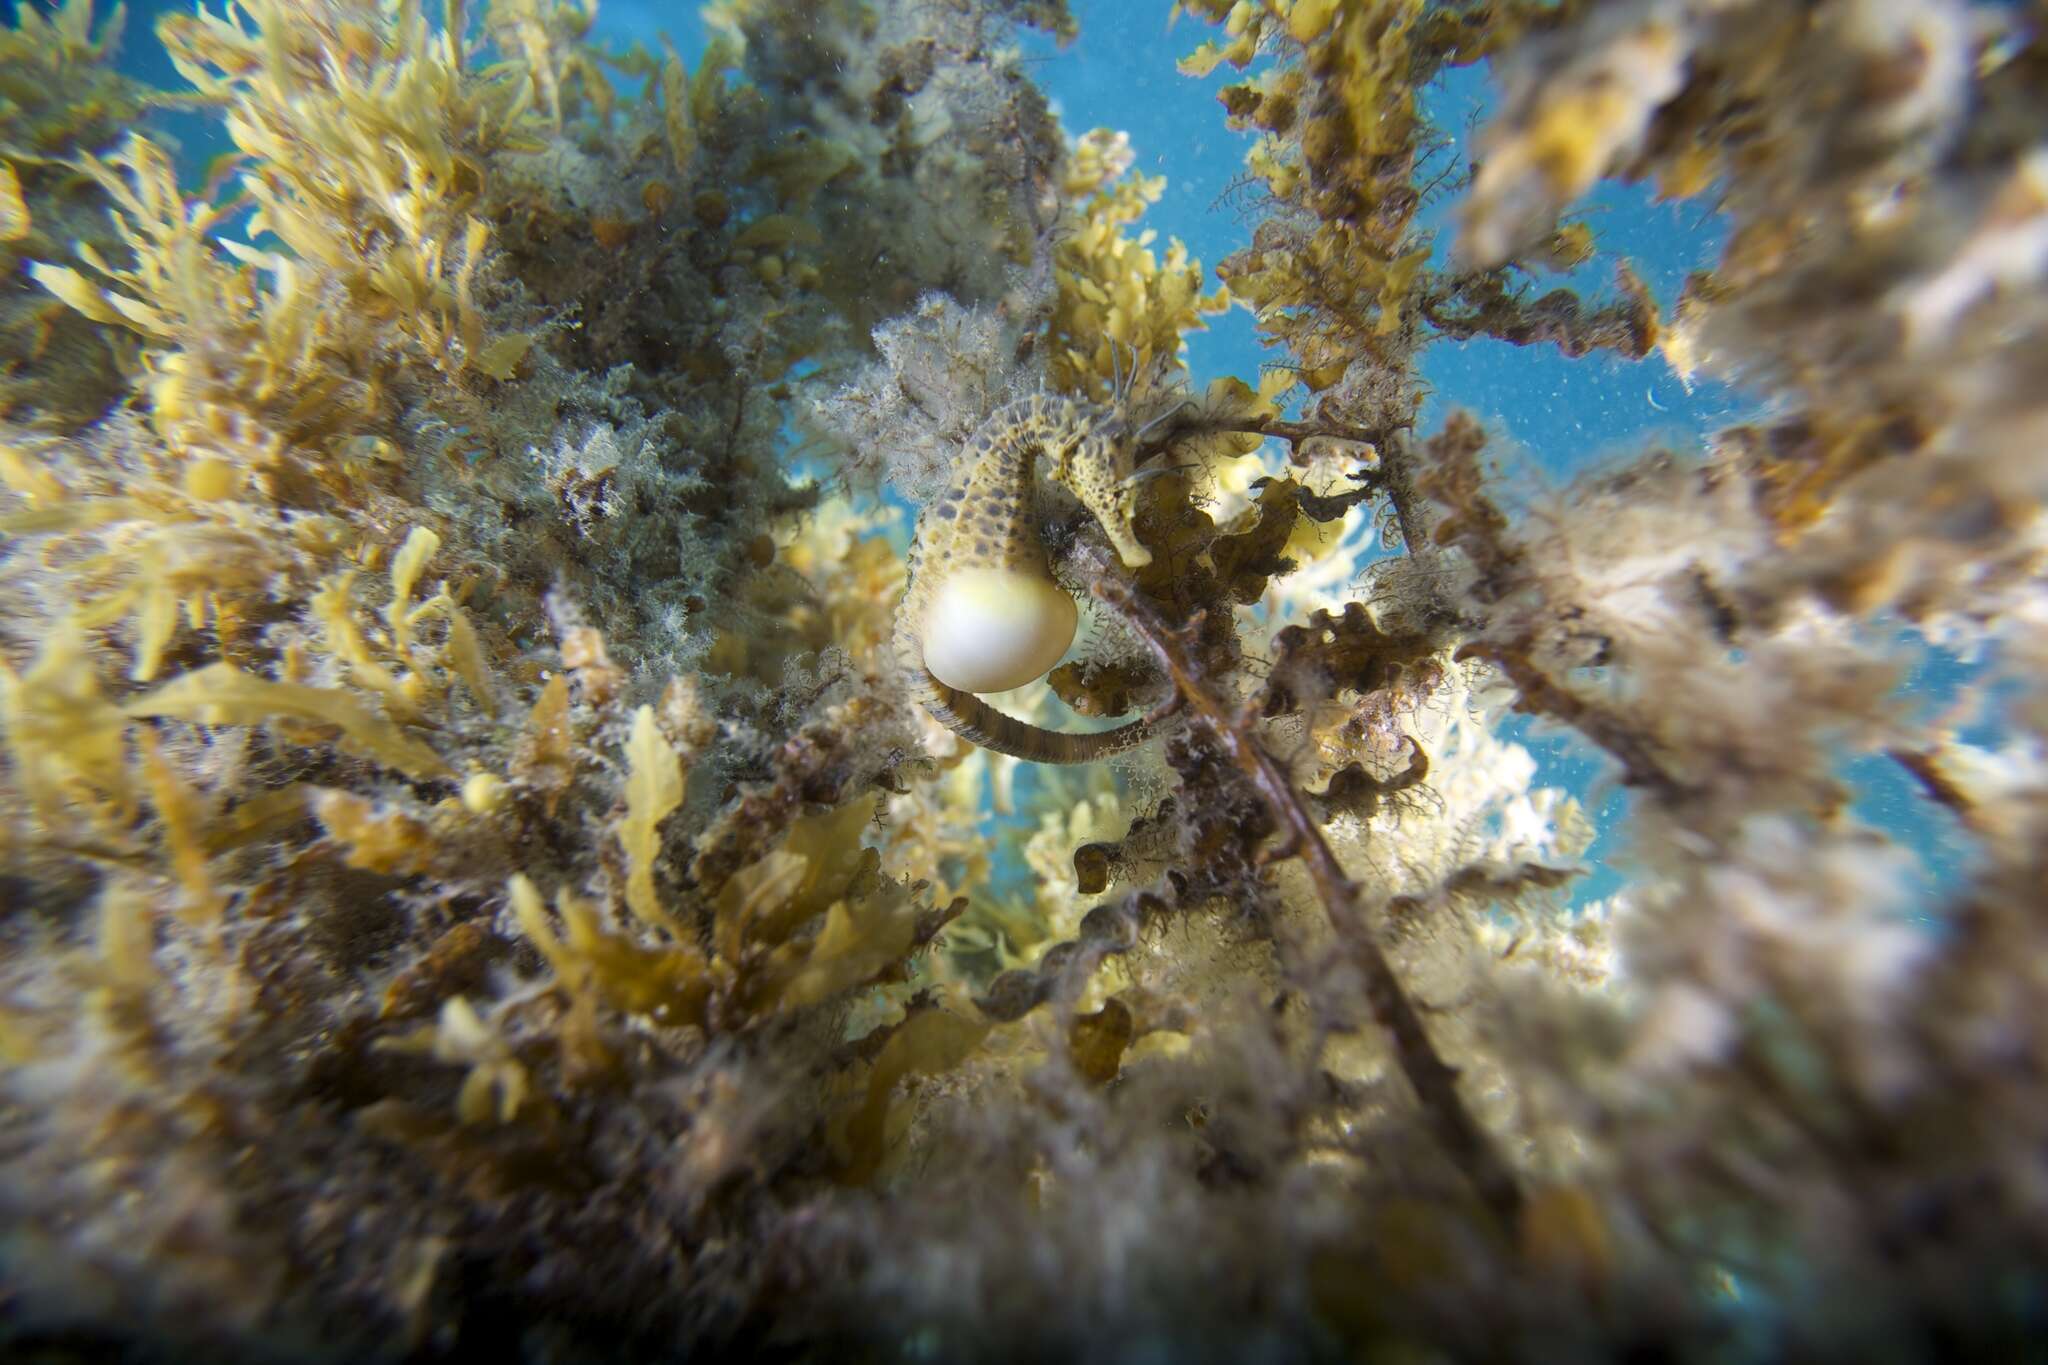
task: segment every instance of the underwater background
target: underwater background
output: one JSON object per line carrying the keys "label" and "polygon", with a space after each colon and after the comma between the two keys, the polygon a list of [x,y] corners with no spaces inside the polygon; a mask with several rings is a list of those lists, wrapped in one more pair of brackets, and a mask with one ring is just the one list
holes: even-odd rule
{"label": "underwater background", "polygon": [[0,1344],[20,1359],[1272,1359],[2030,1359],[2043,1354],[2048,1132],[2044,522],[2048,475],[2048,9],[1957,0],[604,0],[231,0],[225,5],[55,3],[0,11]]}

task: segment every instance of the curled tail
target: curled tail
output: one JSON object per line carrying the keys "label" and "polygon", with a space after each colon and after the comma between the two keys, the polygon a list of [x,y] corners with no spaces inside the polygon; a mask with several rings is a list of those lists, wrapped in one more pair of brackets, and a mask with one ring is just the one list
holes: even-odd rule
{"label": "curled tail", "polygon": [[1150,737],[1153,728],[1149,717],[1141,717],[1107,731],[1074,733],[1050,731],[1006,715],[975,695],[947,687],[920,666],[916,671],[918,701],[947,728],[977,746],[1035,763],[1075,764],[1095,761],[1137,746]]}

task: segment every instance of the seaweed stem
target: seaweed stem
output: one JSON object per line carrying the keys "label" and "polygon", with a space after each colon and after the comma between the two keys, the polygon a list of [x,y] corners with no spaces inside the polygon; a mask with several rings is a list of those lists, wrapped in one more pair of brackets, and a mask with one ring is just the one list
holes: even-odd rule
{"label": "seaweed stem", "polygon": [[1173,433],[1174,437],[1217,432],[1240,432],[1284,440],[1294,447],[1309,439],[1331,439],[1379,447],[1384,438],[1380,433],[1340,424],[1288,420],[1275,418],[1247,416],[1243,417],[1201,417],[1176,427]]}
{"label": "seaweed stem", "polygon": [[1266,804],[1281,833],[1271,861],[1299,857],[1338,936],[1360,967],[1372,1016],[1391,1039],[1397,1059],[1439,1144],[1505,1228],[1515,1228],[1524,1200],[1510,1166],[1465,1105],[1456,1087],[1457,1072],[1435,1049],[1416,1006],[1372,932],[1358,903],[1358,888],[1344,872],[1297,789],[1256,736],[1257,707],[1231,704],[1211,691],[1199,675],[1185,644],[1201,627],[1200,613],[1182,633],[1168,629],[1126,576],[1108,567],[1093,580],[1093,595],[1125,619],[1150,648],[1173,681],[1176,695],[1209,731]]}
{"label": "seaweed stem", "polygon": [[1418,507],[1409,447],[1406,440],[1398,436],[1377,446],[1380,464],[1375,477],[1375,486],[1388,497],[1401,532],[1404,548],[1411,557],[1419,555],[1426,544],[1426,527]]}
{"label": "seaweed stem", "polygon": [[1672,805],[1695,793],[1656,757],[1648,740],[1631,729],[1626,720],[1608,709],[1584,699],[1551,679],[1530,659],[1525,641],[1512,644],[1478,641],[1461,646],[1454,659],[1480,658],[1498,667],[1520,692],[1522,710],[1549,716],[1575,729],[1623,765],[1623,785],[1652,791]]}

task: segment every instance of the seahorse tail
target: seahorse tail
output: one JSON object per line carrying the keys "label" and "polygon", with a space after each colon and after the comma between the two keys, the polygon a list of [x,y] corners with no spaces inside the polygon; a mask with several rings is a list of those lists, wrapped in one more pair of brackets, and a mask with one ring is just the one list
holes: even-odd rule
{"label": "seahorse tail", "polygon": [[929,712],[945,726],[971,743],[1026,761],[1054,764],[1078,764],[1099,760],[1140,745],[1150,737],[1152,727],[1144,717],[1106,731],[1079,733],[1054,732],[1003,714],[976,695],[949,688],[924,671],[921,699]]}

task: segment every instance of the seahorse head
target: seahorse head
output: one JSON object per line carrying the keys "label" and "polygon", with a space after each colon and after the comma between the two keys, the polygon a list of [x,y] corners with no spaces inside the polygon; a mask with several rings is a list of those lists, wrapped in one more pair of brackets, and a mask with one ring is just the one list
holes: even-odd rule
{"label": "seahorse head", "polygon": [[1134,528],[1136,482],[1134,478],[1137,443],[1124,421],[1111,418],[1091,424],[1087,431],[1059,454],[1050,477],[1073,493],[1096,518],[1126,566],[1137,569],[1151,563],[1151,553],[1137,539]]}

